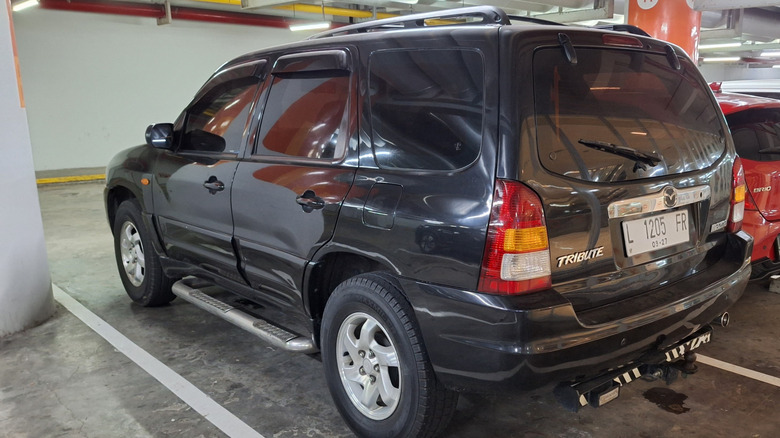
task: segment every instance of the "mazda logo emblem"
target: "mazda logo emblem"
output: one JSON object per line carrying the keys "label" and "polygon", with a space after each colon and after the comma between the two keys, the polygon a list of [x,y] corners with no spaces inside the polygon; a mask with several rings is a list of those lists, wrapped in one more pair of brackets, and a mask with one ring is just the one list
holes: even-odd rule
{"label": "mazda logo emblem", "polygon": [[670,208],[675,206],[677,199],[677,190],[672,186],[667,186],[662,190],[664,201],[665,206]]}

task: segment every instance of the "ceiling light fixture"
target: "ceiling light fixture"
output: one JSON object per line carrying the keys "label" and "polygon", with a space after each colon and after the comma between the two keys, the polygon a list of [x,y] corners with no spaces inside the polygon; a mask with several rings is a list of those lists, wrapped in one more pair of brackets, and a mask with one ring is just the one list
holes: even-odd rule
{"label": "ceiling light fixture", "polygon": [[292,31],[317,30],[322,29],[326,29],[330,28],[331,24],[330,22],[311,22],[313,23],[294,24],[289,26],[289,29]]}
{"label": "ceiling light fixture", "polygon": [[12,6],[12,11],[16,12],[19,11],[35,6],[38,4],[38,0],[26,0]]}
{"label": "ceiling light fixture", "polygon": [[708,63],[719,62],[735,62],[740,61],[741,57],[709,57],[705,58],[702,58],[702,62]]}
{"label": "ceiling light fixture", "polygon": [[729,43],[707,44],[700,44],[699,47],[700,50],[702,50],[724,48],[741,47],[743,43],[739,42],[733,42]]}
{"label": "ceiling light fixture", "polygon": [[762,53],[761,51],[760,57],[769,57],[773,58],[780,57],[780,51],[763,51]]}

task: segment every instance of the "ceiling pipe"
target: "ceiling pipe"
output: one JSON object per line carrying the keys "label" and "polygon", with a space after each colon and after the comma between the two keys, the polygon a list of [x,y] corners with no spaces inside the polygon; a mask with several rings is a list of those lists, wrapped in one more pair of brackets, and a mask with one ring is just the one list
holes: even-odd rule
{"label": "ceiling pipe", "polygon": [[[155,18],[165,17],[165,12],[163,4],[147,4],[118,1],[70,0],[39,0],[39,8],[46,9],[111,14]],[[289,28],[290,21],[283,19],[255,14],[241,13],[193,8],[171,7],[171,18],[176,19],[231,24],[284,28]]]}
{"label": "ceiling pipe", "polygon": [[767,42],[780,38],[780,14],[768,11],[753,9],[748,9],[743,11],[742,20],[742,29],[743,39],[748,39]]}
{"label": "ceiling pipe", "polygon": [[731,38],[740,38],[744,40],[752,40],[764,42],[769,42],[774,40],[780,38],[780,14],[769,11],[753,9],[742,10],[741,22],[739,29],[728,29],[731,24],[729,21],[732,13],[740,11],[706,11],[702,13],[702,38],[716,38],[710,35],[720,36],[721,28],[725,26],[727,30],[734,30],[735,35],[730,35]]}
{"label": "ceiling pipe", "polygon": [[39,0],[39,8],[45,9],[63,10],[81,12],[89,12],[120,15],[136,16],[152,18],[159,18],[165,15],[163,5],[145,4],[125,2],[100,2],[80,0],[66,1],[68,0]]}
{"label": "ceiling pipe", "polygon": [[524,0],[528,2],[540,4],[548,6],[562,7],[575,9],[579,9],[584,8],[587,6],[593,7],[594,0]]}
{"label": "ceiling pipe", "polygon": [[[274,9],[284,10],[296,12],[328,15],[355,18],[360,18],[365,19],[374,18],[373,11],[332,7],[297,3],[295,4],[289,5],[273,6]],[[387,18],[396,17],[398,14],[380,13],[378,11],[376,18]]]}
{"label": "ceiling pipe", "polygon": [[[282,5],[275,6],[271,5],[264,6],[276,9],[297,12],[363,19],[369,19],[374,18],[373,12],[368,10],[363,10],[335,7],[298,3]],[[245,0],[243,3],[242,0],[194,0],[201,2],[240,6],[245,9],[250,9],[254,8],[252,0]],[[399,14],[383,13],[380,12],[375,15],[377,19],[396,17]],[[360,4],[364,4],[365,2],[358,1],[352,3]],[[375,2],[370,4],[375,6]]]}
{"label": "ceiling pipe", "polygon": [[728,11],[725,10],[721,11],[706,11],[702,12],[701,25],[703,29],[709,29],[722,27],[727,25],[728,21]]}
{"label": "ceiling pipe", "polygon": [[219,23],[282,28],[289,29],[291,22],[287,20],[254,14],[191,8],[172,8],[172,18],[177,19],[208,22]]}
{"label": "ceiling pipe", "polygon": [[[550,5],[544,5],[532,2],[515,0],[492,0],[488,2],[477,0],[463,0],[458,2],[454,2],[450,0],[418,0],[418,3],[414,5],[414,12],[432,12],[456,8],[462,6],[481,6],[486,4],[510,10],[523,11],[528,11],[540,13],[549,12],[555,8]],[[371,0],[357,0],[357,4],[371,4]]]}

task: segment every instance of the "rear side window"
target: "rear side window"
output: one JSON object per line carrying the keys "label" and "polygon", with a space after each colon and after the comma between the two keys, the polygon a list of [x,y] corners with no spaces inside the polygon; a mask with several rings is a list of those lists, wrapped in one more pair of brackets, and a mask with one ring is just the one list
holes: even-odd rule
{"label": "rear side window", "polygon": [[481,147],[484,109],[484,62],[480,53],[472,50],[392,50],[374,52],[370,58],[370,89],[368,98],[370,108],[373,150],[377,164],[383,168],[430,170],[453,170],[466,167],[477,159]]}
{"label": "rear side window", "polygon": [[780,108],[773,108],[769,109],[754,109],[742,111],[726,116],[729,124],[738,155],[743,158],[755,161],[780,161]]}
{"label": "rear side window", "polygon": [[274,75],[259,133],[258,153],[265,155],[331,160],[343,156],[344,150],[344,142],[338,139],[344,126],[345,116],[349,98],[350,77],[348,71],[319,71],[302,74],[286,74]]}
{"label": "rear side window", "polygon": [[686,59],[680,58],[681,70],[673,69],[664,55],[626,50],[577,48],[577,65],[569,64],[561,48],[541,49],[534,56],[534,92],[538,148],[542,165],[550,171],[569,177],[594,182],[614,182],[677,174],[709,167],[725,152],[725,141],[718,110],[696,68]]}

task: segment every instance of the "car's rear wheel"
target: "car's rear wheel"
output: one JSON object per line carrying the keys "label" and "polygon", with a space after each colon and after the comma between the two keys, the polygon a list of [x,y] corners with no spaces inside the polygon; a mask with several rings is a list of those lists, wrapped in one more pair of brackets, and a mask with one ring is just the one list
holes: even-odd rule
{"label": "car's rear wheel", "polygon": [[176,297],[171,291],[172,280],[164,275],[159,259],[152,246],[150,234],[142,219],[140,207],[136,200],[132,199],[121,203],[116,212],[113,228],[116,261],[121,279],[127,293],[133,301],[144,306],[157,306],[167,304]]}
{"label": "car's rear wheel", "polygon": [[419,328],[409,304],[389,276],[382,274],[365,274],[347,280],[337,287],[327,303],[323,317],[321,335],[322,358],[330,392],[342,416],[357,435],[363,437],[433,437],[444,429],[454,413],[458,394],[443,387],[437,380],[428,359]]}

